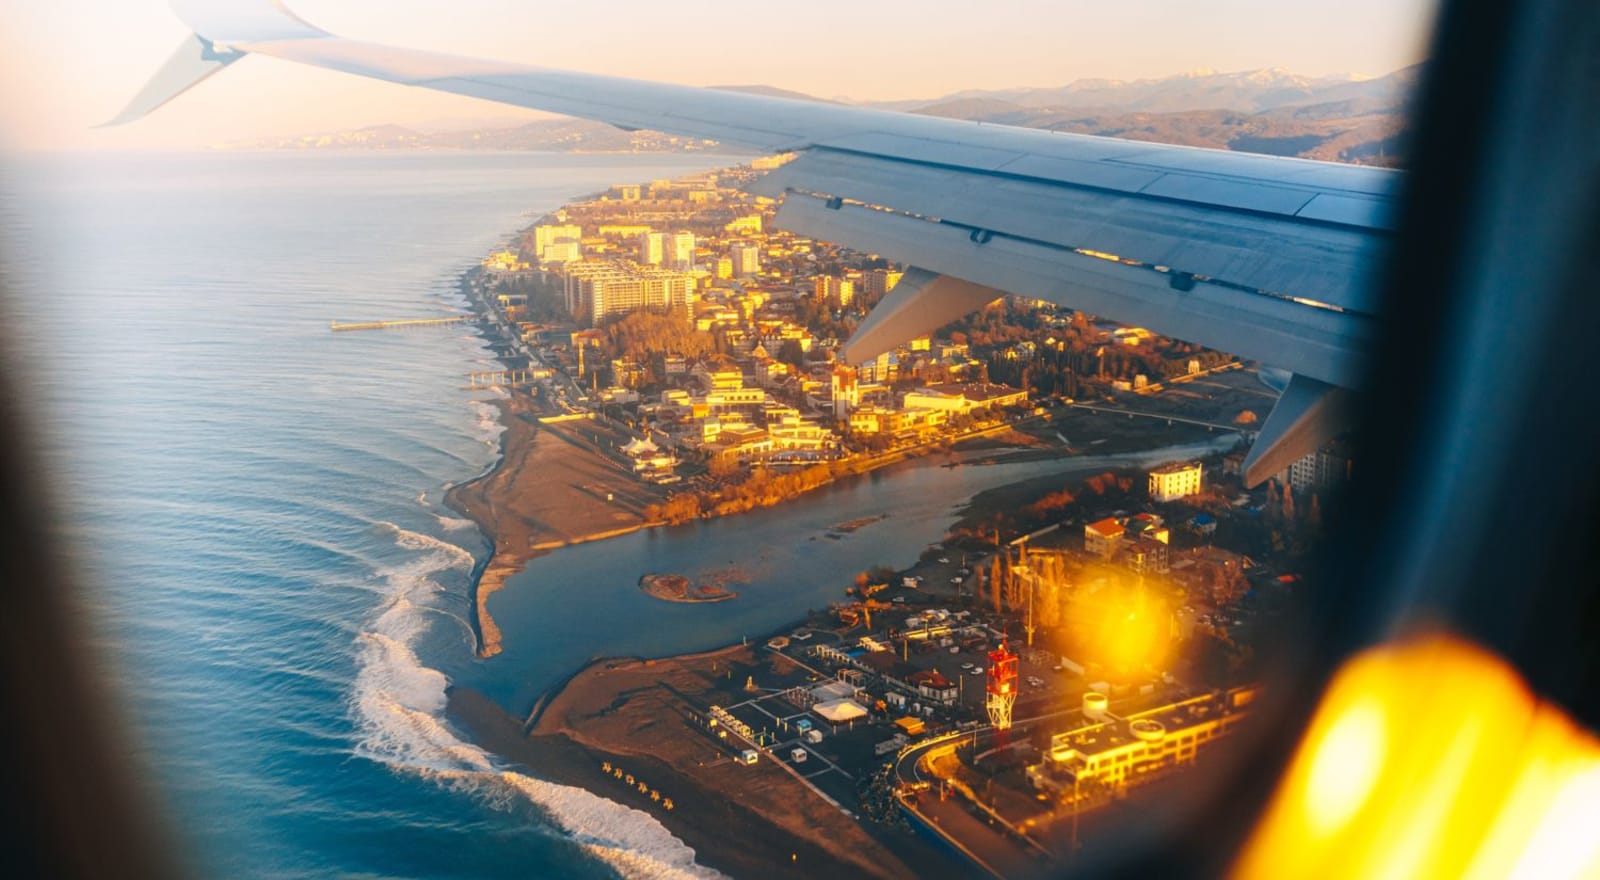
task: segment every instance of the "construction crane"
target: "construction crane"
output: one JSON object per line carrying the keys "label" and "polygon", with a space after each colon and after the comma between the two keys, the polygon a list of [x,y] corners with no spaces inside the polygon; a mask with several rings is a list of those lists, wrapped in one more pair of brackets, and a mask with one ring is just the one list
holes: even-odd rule
{"label": "construction crane", "polygon": [[834,606],[833,611],[840,621],[848,627],[852,627],[863,622],[868,630],[872,630],[871,616],[872,612],[890,610],[894,608],[893,604],[873,599]]}

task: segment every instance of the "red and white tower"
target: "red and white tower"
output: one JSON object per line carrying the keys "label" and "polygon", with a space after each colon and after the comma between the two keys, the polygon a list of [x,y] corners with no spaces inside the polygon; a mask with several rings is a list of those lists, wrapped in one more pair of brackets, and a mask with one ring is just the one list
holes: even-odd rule
{"label": "red and white tower", "polygon": [[1013,708],[1016,700],[1018,672],[1018,655],[1010,651],[1003,640],[999,647],[988,654],[986,709],[991,723],[998,732],[1011,728]]}

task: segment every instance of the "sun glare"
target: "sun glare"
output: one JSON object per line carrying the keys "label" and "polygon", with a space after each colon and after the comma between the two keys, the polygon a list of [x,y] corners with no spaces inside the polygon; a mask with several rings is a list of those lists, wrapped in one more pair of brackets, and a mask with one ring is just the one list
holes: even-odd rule
{"label": "sun glare", "polygon": [[1298,752],[1233,874],[1240,878],[1310,876],[1395,877],[1600,877],[1600,836],[1594,833],[1600,810],[1600,743],[1552,706],[1539,702],[1504,660],[1450,637],[1431,636],[1372,650],[1349,661],[1330,686]]}
{"label": "sun glare", "polygon": [[1386,733],[1382,705],[1373,702],[1354,705],[1333,723],[1321,741],[1314,747],[1309,779],[1302,802],[1312,829],[1321,834],[1327,834],[1340,828],[1359,810],[1377,783],[1382,767]]}

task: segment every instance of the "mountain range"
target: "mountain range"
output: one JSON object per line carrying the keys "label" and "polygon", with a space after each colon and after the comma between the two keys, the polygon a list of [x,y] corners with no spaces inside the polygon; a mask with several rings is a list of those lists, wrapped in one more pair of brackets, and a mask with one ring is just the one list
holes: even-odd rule
{"label": "mountain range", "polygon": [[[1401,165],[1407,102],[1421,69],[1415,65],[1381,77],[1333,76],[1310,78],[1279,69],[1224,73],[1197,71],[1164,78],[1133,80],[1084,79],[1060,87],[961,91],[931,100],[868,102],[864,106],[961,119],[1140,140],[1337,161],[1387,165]],[[628,133],[601,123],[568,119],[547,119],[511,126],[500,125],[443,131],[383,125],[350,131],[261,140],[227,146],[232,149],[525,150],[654,152],[726,149],[712,142],[644,131]],[[726,86],[731,90],[809,100],[821,100],[804,94],[763,86]]]}

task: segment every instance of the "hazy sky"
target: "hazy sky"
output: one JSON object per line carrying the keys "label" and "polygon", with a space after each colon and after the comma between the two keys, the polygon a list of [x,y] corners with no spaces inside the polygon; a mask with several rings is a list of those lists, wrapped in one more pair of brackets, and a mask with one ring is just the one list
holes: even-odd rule
{"label": "hazy sky", "polygon": [[[448,52],[700,85],[763,83],[827,97],[874,99],[933,97],[960,89],[1059,85],[1085,76],[1127,79],[1164,76],[1205,67],[1223,71],[1280,67],[1311,76],[1341,72],[1383,74],[1421,59],[1434,0],[797,0],[775,4],[751,0],[435,0],[287,0],[303,18],[346,36]],[[530,119],[539,114],[253,57],[243,60],[140,123],[98,131],[91,126],[113,116],[187,33],[163,0],[11,0],[0,40],[0,144],[23,149],[191,148],[270,135],[346,129],[384,122],[410,124],[479,118]]]}

